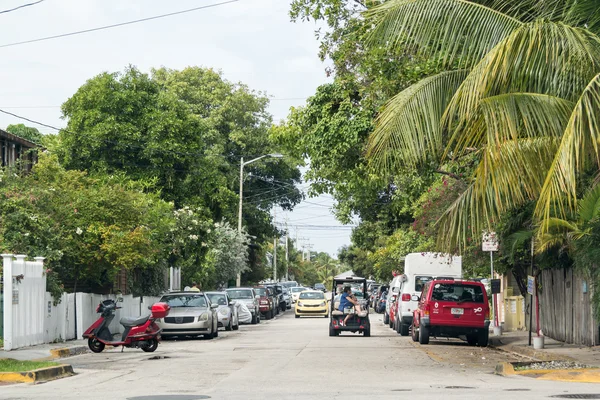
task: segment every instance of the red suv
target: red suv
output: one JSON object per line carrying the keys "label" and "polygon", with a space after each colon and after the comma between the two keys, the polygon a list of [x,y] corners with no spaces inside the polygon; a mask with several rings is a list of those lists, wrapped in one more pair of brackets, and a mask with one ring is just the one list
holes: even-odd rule
{"label": "red suv", "polygon": [[422,344],[428,344],[430,336],[439,337],[459,337],[464,336],[469,344],[484,347],[488,345],[489,331],[489,306],[487,294],[484,285],[478,282],[456,280],[432,280],[424,286],[417,308],[413,314],[412,339]]}
{"label": "red suv", "polygon": [[259,310],[262,315],[264,315],[265,319],[268,320],[274,317],[275,314],[273,301],[269,294],[268,288],[261,286],[256,286],[254,288],[256,295],[260,296],[259,301]]}

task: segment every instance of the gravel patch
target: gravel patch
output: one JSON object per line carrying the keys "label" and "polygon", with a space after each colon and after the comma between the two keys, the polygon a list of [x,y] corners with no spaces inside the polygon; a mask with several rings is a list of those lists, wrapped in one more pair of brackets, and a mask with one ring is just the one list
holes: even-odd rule
{"label": "gravel patch", "polygon": [[550,361],[547,362],[532,363],[528,365],[519,366],[515,367],[515,370],[547,370],[570,369],[577,369],[592,368],[586,365],[574,362],[562,361]]}

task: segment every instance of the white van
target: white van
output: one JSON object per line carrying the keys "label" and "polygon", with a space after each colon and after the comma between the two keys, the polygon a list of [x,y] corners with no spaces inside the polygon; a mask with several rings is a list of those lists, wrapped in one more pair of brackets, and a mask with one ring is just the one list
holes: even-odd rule
{"label": "white van", "polygon": [[399,275],[394,277],[394,279],[390,282],[389,287],[388,294],[386,300],[386,308],[385,308],[383,321],[385,325],[390,325],[389,314],[390,306],[399,294],[402,282],[402,277],[403,276]]}
{"label": "white van", "polygon": [[433,279],[440,279],[445,278],[454,279],[458,279],[462,278],[462,261],[460,256],[451,256],[447,254],[439,253],[412,253],[405,255],[404,274],[400,276],[401,284],[398,295],[398,308],[393,325],[397,332],[403,336],[407,336],[413,320],[413,311],[418,307],[418,298],[421,294],[424,284]]}

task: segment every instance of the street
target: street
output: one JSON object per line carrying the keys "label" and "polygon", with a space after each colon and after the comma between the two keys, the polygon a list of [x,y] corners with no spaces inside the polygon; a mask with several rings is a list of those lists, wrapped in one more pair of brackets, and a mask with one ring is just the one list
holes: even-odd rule
{"label": "street", "polygon": [[218,339],[176,340],[163,341],[155,353],[146,353],[133,349],[112,349],[99,354],[86,354],[64,359],[74,367],[78,375],[38,385],[17,384],[0,387],[0,399],[62,399],[192,400],[201,399],[299,399],[344,398],[361,396],[377,399],[396,399],[404,393],[415,399],[454,398],[459,399],[493,398],[514,398],[526,395],[528,399],[540,399],[563,394],[600,393],[594,385],[544,381],[521,377],[506,378],[491,374],[497,362],[516,361],[511,355],[489,348],[470,347],[457,340],[432,342],[428,347],[413,343],[410,337],[401,337],[384,325],[379,314],[371,314],[372,334],[370,338],[349,334],[329,338],[327,330],[328,318],[294,319],[293,310],[255,326],[242,326],[238,332],[220,332]]}

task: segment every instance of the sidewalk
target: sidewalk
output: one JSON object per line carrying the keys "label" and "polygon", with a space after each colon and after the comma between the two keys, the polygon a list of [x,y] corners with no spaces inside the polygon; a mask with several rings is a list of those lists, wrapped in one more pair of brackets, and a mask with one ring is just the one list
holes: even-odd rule
{"label": "sidewalk", "polygon": [[38,345],[7,351],[0,349],[0,359],[7,358],[23,361],[32,361],[49,360],[84,353],[88,351],[87,342],[86,340],[73,340],[65,342]]}
{"label": "sidewalk", "polygon": [[543,350],[534,350],[532,346],[528,346],[528,337],[529,333],[525,331],[505,332],[500,336],[490,336],[490,346],[494,347],[500,350],[516,353],[523,356],[531,358],[535,361],[569,361],[576,362],[593,367],[600,367],[600,346],[592,347],[588,347],[570,344],[566,344],[545,336],[545,345]]}

